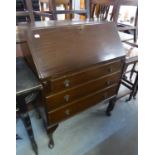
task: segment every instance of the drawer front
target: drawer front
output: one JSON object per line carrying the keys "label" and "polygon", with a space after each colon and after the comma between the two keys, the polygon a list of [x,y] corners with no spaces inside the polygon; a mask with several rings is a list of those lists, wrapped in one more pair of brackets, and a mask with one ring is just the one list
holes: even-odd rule
{"label": "drawer front", "polygon": [[74,74],[71,74],[65,77],[60,78],[52,80],[51,81],[51,92],[54,93],[64,90],[66,90],[82,83],[98,78],[102,76],[107,75],[113,73],[122,69],[122,61],[120,60],[109,63],[100,65],[99,65],[95,67],[92,67],[86,70],[81,71]]}
{"label": "drawer front", "polygon": [[58,123],[76,114],[94,105],[101,101],[106,99],[115,95],[117,90],[117,86],[114,86],[107,89],[105,89],[93,94],[75,101],[65,106],[54,111],[50,112],[47,113],[48,121],[48,125],[52,125],[53,124]]}
{"label": "drawer front", "polygon": [[97,91],[103,89],[112,85],[118,83],[120,76],[121,72],[116,72],[118,73],[111,74],[108,76],[102,77],[86,83],[74,88],[70,89],[66,91],[61,92],[57,94],[51,95],[46,97],[46,101],[48,109],[48,111],[50,111],[62,106],[63,106],[72,102],[75,100],[88,95]]}

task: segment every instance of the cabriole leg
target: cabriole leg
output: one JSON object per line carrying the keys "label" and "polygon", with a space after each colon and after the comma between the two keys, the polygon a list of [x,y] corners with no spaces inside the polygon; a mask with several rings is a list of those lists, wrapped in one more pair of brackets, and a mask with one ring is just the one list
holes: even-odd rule
{"label": "cabriole leg", "polygon": [[53,135],[54,131],[57,129],[58,125],[57,123],[56,125],[49,129],[48,132],[49,138],[49,142],[48,146],[51,150],[54,146],[54,144]]}
{"label": "cabriole leg", "polygon": [[106,110],[106,114],[107,116],[111,116],[111,112],[114,108],[116,101],[116,97],[113,98],[109,100],[109,104]]}

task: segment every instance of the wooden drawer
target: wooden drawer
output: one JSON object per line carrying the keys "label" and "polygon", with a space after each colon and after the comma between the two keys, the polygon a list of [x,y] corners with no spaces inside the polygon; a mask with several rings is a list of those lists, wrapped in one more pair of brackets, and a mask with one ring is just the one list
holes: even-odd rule
{"label": "wooden drawer", "polygon": [[57,108],[65,105],[68,104],[81,97],[86,96],[97,91],[110,86],[114,84],[118,83],[118,80],[119,82],[121,72],[116,72],[118,73],[114,73],[107,76],[101,77],[99,78],[88,82],[80,85],[76,87],[66,90],[68,91],[63,91],[59,93],[47,96],[46,99],[47,106],[49,111],[53,110]]}
{"label": "wooden drawer", "polygon": [[82,98],[71,103],[63,107],[51,112],[48,112],[47,115],[49,125],[57,123],[62,121],[82,111],[96,104],[101,101],[106,99],[115,95],[117,90],[117,85],[110,87],[99,91],[95,93]]}
{"label": "wooden drawer", "polygon": [[122,66],[123,64],[121,60],[117,60],[110,63],[104,64],[101,65],[101,64],[94,67],[89,68],[82,71],[71,74],[63,77],[51,80],[51,93],[54,93],[71,88],[82,83],[95,79],[105,75],[113,73],[122,69]]}

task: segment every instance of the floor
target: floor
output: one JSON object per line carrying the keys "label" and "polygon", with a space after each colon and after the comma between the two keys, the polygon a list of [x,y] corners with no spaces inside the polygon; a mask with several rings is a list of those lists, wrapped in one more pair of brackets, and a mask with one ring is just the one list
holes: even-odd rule
{"label": "floor", "polygon": [[[114,110],[111,117],[107,117],[104,113],[107,105],[102,102],[95,106],[61,123],[54,134],[55,146],[52,150],[48,148],[48,137],[43,126],[42,120],[37,119],[35,111],[31,111],[30,114],[35,136],[36,141],[38,146],[39,155],[104,155],[138,155],[138,106],[137,99],[129,102],[125,102],[125,97],[118,100]],[[20,140],[17,140],[16,145],[16,155],[34,155],[32,148],[23,124],[20,118],[17,122],[17,133],[24,139]]]}

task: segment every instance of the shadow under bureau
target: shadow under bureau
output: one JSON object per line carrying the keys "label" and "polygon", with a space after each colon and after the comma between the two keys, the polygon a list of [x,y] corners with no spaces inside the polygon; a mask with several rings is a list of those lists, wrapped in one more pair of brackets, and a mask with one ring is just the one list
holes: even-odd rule
{"label": "shadow under bureau", "polygon": [[110,115],[114,107],[115,103],[125,58],[125,53],[122,46],[115,24],[111,22],[76,21],[47,21],[43,22],[35,22],[28,26],[28,30],[26,31],[29,50],[23,54],[25,58],[36,74],[43,86],[42,95],[42,106],[39,108],[44,119],[45,125],[50,138],[49,145],[50,149],[54,146],[53,137],[53,133],[60,122],[104,100],[109,100],[109,104],[106,111],[106,115]]}

